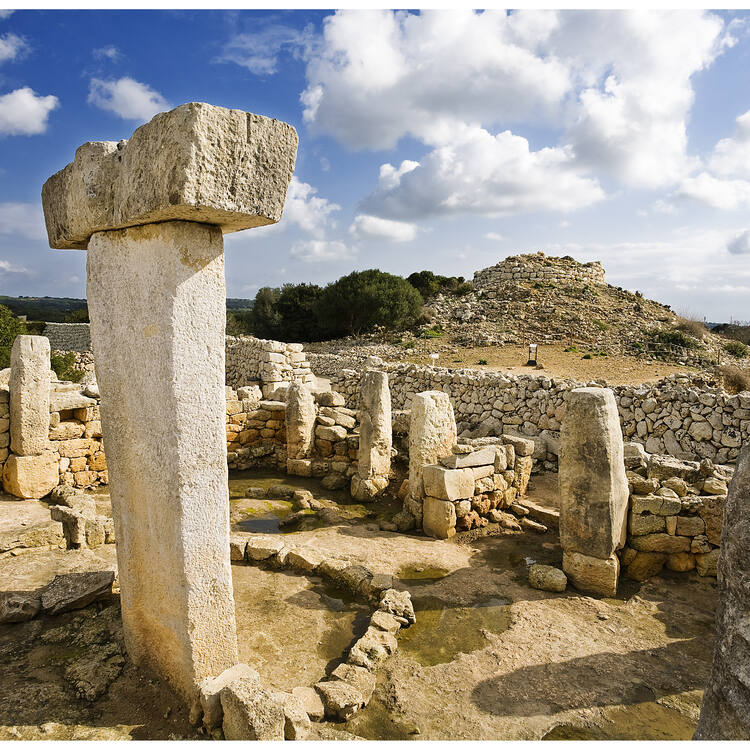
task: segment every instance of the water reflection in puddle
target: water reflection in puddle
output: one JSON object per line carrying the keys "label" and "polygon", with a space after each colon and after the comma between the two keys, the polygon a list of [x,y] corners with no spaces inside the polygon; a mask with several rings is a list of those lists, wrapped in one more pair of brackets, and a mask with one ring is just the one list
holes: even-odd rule
{"label": "water reflection in puddle", "polygon": [[501,598],[492,598],[471,606],[450,606],[436,596],[414,596],[413,601],[417,622],[399,634],[400,648],[425,667],[452,661],[461,653],[469,653],[483,648],[488,644],[483,630],[497,634],[507,630],[510,621],[509,600]]}

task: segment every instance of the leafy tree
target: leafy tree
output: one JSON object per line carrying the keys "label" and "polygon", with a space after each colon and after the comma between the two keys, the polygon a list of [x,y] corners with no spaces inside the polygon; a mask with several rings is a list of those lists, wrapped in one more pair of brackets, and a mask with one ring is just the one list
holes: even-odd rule
{"label": "leafy tree", "polygon": [[261,338],[275,338],[279,336],[280,316],[276,308],[280,293],[279,288],[262,287],[256,295],[250,318],[250,323],[253,334]]}
{"label": "leafy tree", "polygon": [[324,290],[319,303],[320,317],[326,338],[369,332],[377,326],[401,330],[414,324],[420,315],[423,300],[419,292],[404,278],[373,269],[360,272],[354,272],[328,285]]}
{"label": "leafy tree", "polygon": [[440,291],[445,292],[451,292],[461,297],[473,289],[472,285],[466,282],[462,276],[456,277],[453,276],[449,277],[435,274],[428,270],[412,273],[406,280],[417,289],[425,300]]}
{"label": "leafy tree", "polygon": [[303,283],[301,284],[285,284],[282,288],[278,299],[275,305],[275,309],[280,318],[279,329],[281,338],[286,341],[310,341],[321,340],[324,336],[319,319],[319,304],[324,291],[319,285]]}
{"label": "leafy tree", "polygon": [[13,342],[17,336],[26,333],[26,325],[23,321],[15,317],[9,308],[0,304],[0,369],[10,367],[10,353]]}

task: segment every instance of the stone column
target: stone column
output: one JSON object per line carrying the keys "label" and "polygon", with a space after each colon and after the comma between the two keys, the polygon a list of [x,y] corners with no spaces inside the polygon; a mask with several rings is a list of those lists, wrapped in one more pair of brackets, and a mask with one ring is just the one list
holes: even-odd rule
{"label": "stone column", "polygon": [[746,447],[742,453],[729,489],[725,507],[721,538],[721,546],[717,574],[719,593],[716,617],[716,637],[711,674],[703,698],[699,722],[694,736],[694,740],[750,740],[750,623],[748,616],[750,607],[750,447]]}
{"label": "stone column", "polygon": [[415,519],[418,528],[422,526],[423,510],[423,485],[422,476],[424,467],[438,462],[440,458],[450,455],[456,442],[457,431],[453,407],[447,394],[441,391],[427,391],[416,395],[412,401],[409,434],[409,494],[404,502],[404,507]]}
{"label": "stone column", "polygon": [[357,475],[352,476],[351,487],[351,496],[361,501],[367,501],[382,493],[388,486],[391,467],[392,433],[391,412],[391,398],[387,372],[369,370],[364,373],[361,383],[360,400],[360,428]]}
{"label": "stone column", "polygon": [[129,656],[165,677],[190,701],[201,678],[217,675],[238,661],[229,549],[229,517],[225,434],[225,295],[222,233],[279,221],[294,163],[297,141],[294,129],[276,120],[193,102],[157,116],[121,143],[88,143],[77,150],[75,160],[45,183],[42,197],[51,247],[88,249],[87,288],[106,451],[115,524],[124,631]]}
{"label": "stone column", "polygon": [[50,343],[46,337],[40,336],[21,335],[16,338],[11,349],[10,398],[10,448],[12,452],[5,465],[3,473],[3,484],[5,491],[17,497],[26,499],[43,497],[57,486],[59,478],[58,463],[49,446]]}
{"label": "stone column", "polygon": [[606,596],[615,595],[619,574],[619,560],[614,552],[625,544],[627,506],[629,494],[624,465],[623,442],[617,407],[612,390],[600,388],[580,388],[569,392],[566,401],[566,411],[561,430],[559,461],[560,515],[560,540],[563,551],[563,568],[573,584],[581,591]]}
{"label": "stone column", "polygon": [[312,471],[310,455],[314,440],[314,434],[317,412],[314,398],[311,392],[304,384],[295,381],[290,384],[286,396],[286,403],[285,422],[287,445],[287,473],[294,475],[311,476]]}

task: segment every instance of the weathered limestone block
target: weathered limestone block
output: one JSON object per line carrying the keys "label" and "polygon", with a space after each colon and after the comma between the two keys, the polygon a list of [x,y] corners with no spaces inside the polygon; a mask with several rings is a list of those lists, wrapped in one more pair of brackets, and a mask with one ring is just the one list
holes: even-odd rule
{"label": "weathered limestone block", "polygon": [[199,684],[196,702],[192,712],[195,719],[202,715],[203,724],[209,732],[221,725],[223,717],[223,710],[221,704],[220,694],[223,688],[237,680],[243,679],[260,686],[260,678],[257,672],[246,664],[237,664],[225,670],[217,676],[204,678]]}
{"label": "weathered limestone block", "polygon": [[530,567],[528,578],[530,586],[536,589],[554,592],[563,592],[567,586],[567,577],[563,571],[552,566],[540,564],[535,564]]}
{"label": "weathered limestone block", "polygon": [[219,226],[224,233],[279,222],[295,162],[298,138],[294,128],[280,121],[241,111],[192,102],[158,115],[135,131],[129,141],[86,143],[77,150],[74,161],[47,181],[41,191],[50,247],[85,249],[92,234],[96,232],[174,220],[186,220]]}
{"label": "weathered limestone block", "polygon": [[717,629],[711,674],[704,694],[699,722],[694,736],[695,740],[750,740],[750,624],[748,620],[750,609],[750,558],[747,553],[750,548],[750,448],[746,447],[741,455],[736,471],[730,485],[725,510],[718,567],[719,600],[716,617]]}
{"label": "weathered limestone block", "polygon": [[475,476],[471,468],[457,469],[447,469],[442,466],[433,465],[423,467],[423,485],[425,495],[445,500],[454,500],[470,498],[474,495]]}
{"label": "weathered limestone block", "polygon": [[39,499],[47,495],[57,486],[59,478],[58,463],[56,455],[49,450],[41,455],[20,456],[13,454],[9,455],[3,467],[2,481],[5,492],[16,497],[26,499]]}
{"label": "weathered limestone block", "polygon": [[285,419],[287,442],[287,452],[288,460],[304,459],[309,457],[314,439],[316,412],[315,400],[311,392],[304,384],[294,382],[288,387],[287,394]]}
{"label": "weathered limestone block", "polygon": [[626,516],[629,492],[624,466],[622,437],[617,407],[612,390],[600,388],[580,388],[569,392],[566,404],[566,412],[561,431],[559,463],[560,511],[560,540],[564,550],[606,560],[610,559],[615,550],[623,546],[626,532]]}
{"label": "weathered limestone block", "polygon": [[223,687],[219,694],[223,711],[223,731],[226,740],[284,740],[284,730],[285,720],[283,708],[275,701],[270,693],[260,687],[253,678],[240,678]]}
{"label": "weathered limestone block", "polygon": [[436,538],[444,539],[455,535],[456,531],[456,513],[454,504],[449,501],[427,496],[424,498],[423,511],[423,528],[426,535]]}
{"label": "weathered limestone block", "polygon": [[48,449],[50,384],[49,374],[50,364],[50,345],[47,337],[39,336],[20,335],[14,340],[11,351],[10,398],[10,417],[11,451],[20,456],[28,456],[39,455]]}
{"label": "weathered limestone block", "polygon": [[619,572],[619,561],[616,555],[612,554],[608,559],[603,559],[586,555],[576,552],[570,552],[563,550],[563,569],[572,585],[581,592],[610,597],[616,595]]}
{"label": "weathered limestone block", "polygon": [[360,431],[357,476],[352,478],[351,494],[357,499],[369,500],[387,487],[391,466],[392,435],[391,414],[391,399],[387,373],[368,369],[362,377],[360,396]]}
{"label": "weathered limestone block", "polygon": [[222,234],[217,227],[189,222],[169,222],[95,234],[89,242],[87,295],[91,317],[92,342],[97,354],[97,377],[102,396],[101,411],[116,535],[123,622],[128,652],[136,663],[145,663],[162,673],[191,703],[199,680],[219,673],[238,662],[229,547],[229,511],[225,440],[224,346],[225,294]]}
{"label": "weathered limestone block", "polygon": [[415,396],[412,403],[409,434],[409,487],[412,502],[407,509],[415,516],[418,527],[422,524],[421,512],[422,474],[424,466],[438,463],[441,458],[450,455],[456,440],[456,426],[453,408],[447,394],[440,391],[426,391]]}

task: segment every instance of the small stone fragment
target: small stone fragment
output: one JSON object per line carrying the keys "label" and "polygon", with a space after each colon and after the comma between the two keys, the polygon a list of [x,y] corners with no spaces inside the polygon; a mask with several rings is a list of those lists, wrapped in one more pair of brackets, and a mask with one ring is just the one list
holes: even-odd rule
{"label": "small stone fragment", "polygon": [[567,577],[563,571],[552,566],[537,564],[533,564],[529,570],[529,584],[536,589],[554,592],[561,592],[565,590],[567,585]]}
{"label": "small stone fragment", "polygon": [[326,715],[333,719],[346,721],[359,711],[364,702],[362,694],[353,686],[340,680],[333,680],[325,682],[319,682],[315,686],[322,698],[325,708]]}
{"label": "small stone fragment", "polygon": [[302,740],[306,738],[310,730],[310,719],[301,700],[291,693],[283,692],[272,692],[272,697],[281,707],[284,713],[285,722],[284,729],[284,739],[289,740]]}
{"label": "small stone fragment", "polygon": [[293,695],[298,698],[311,721],[318,722],[323,720],[325,712],[325,708],[320,694],[313,687],[295,687],[292,691]]}
{"label": "small stone fragment", "polygon": [[220,698],[223,711],[223,729],[225,740],[284,740],[285,716],[282,708],[267,691],[258,687],[256,680],[249,678],[239,678],[221,689]]}

